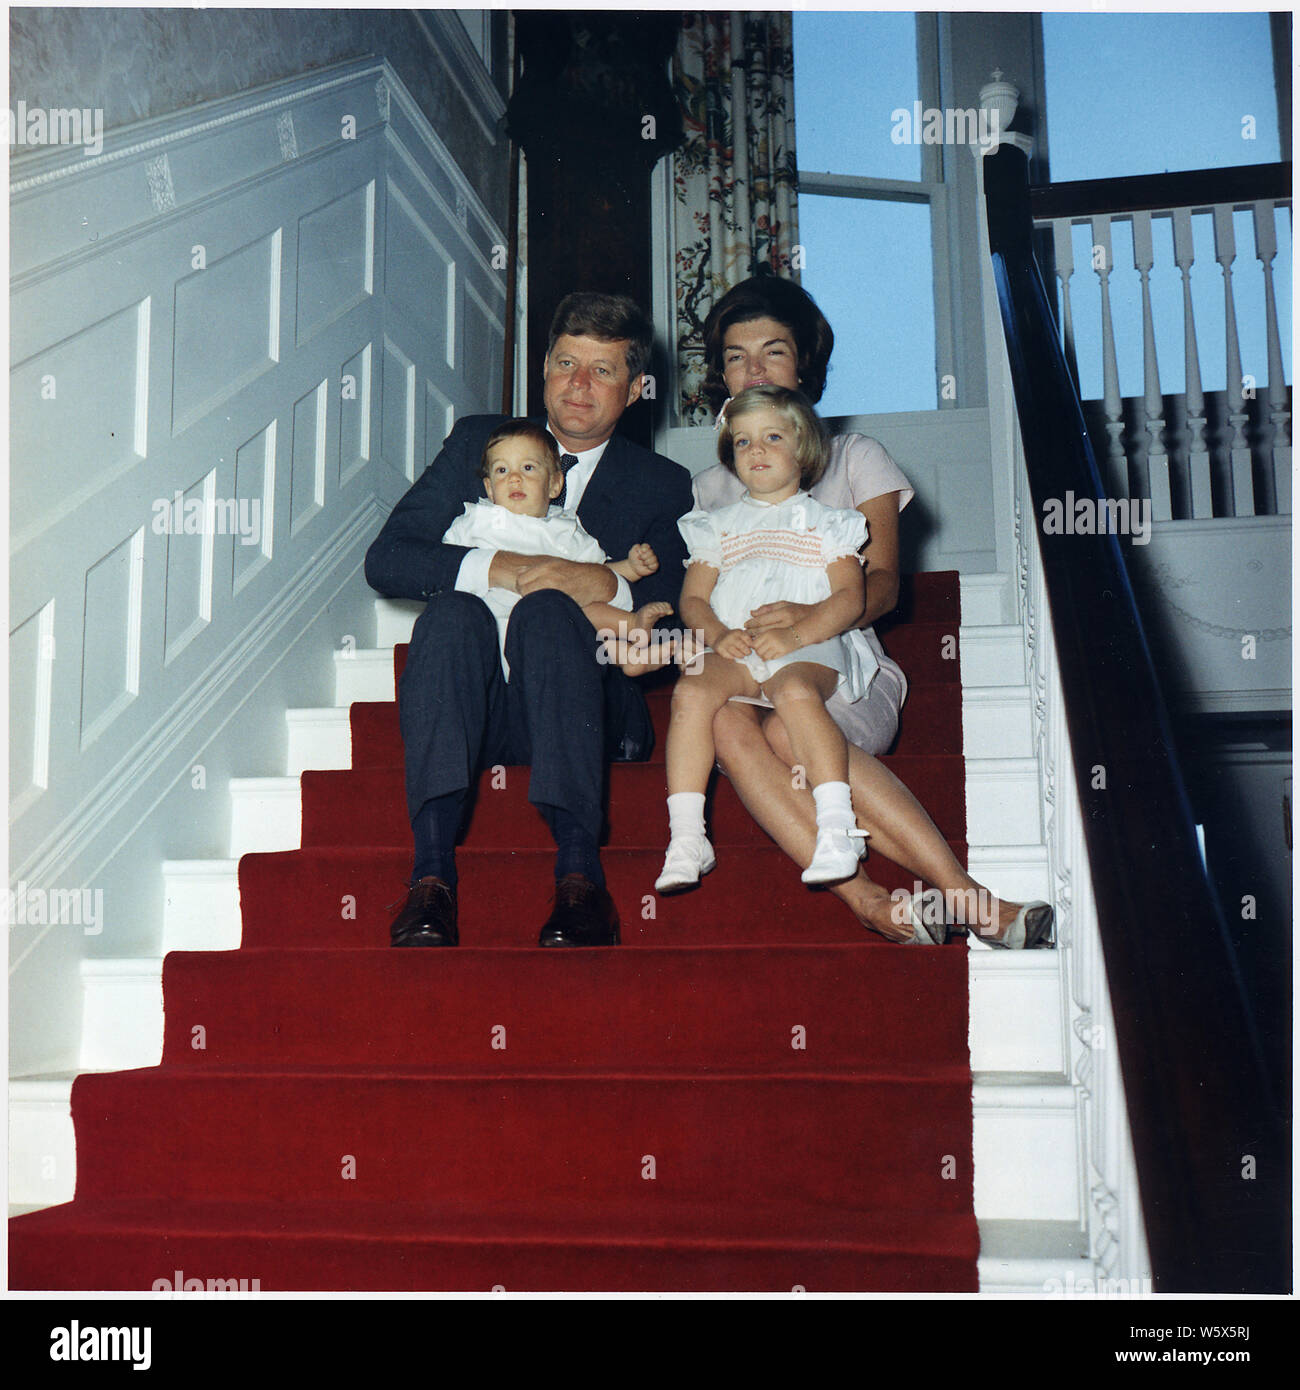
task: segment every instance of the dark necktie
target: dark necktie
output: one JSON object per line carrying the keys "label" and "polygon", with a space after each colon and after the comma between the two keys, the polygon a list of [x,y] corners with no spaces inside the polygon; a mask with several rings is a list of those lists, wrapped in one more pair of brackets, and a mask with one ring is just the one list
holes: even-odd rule
{"label": "dark necktie", "polygon": [[567,488],[567,476],[571,468],[579,462],[577,456],[570,454],[562,454],[560,462],[565,479],[565,483],[557,500],[558,504],[562,509],[566,506]]}

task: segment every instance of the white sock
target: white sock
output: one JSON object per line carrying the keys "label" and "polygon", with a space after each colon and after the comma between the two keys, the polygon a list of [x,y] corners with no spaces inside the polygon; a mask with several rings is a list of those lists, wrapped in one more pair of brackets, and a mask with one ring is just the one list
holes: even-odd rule
{"label": "white sock", "polygon": [[667,801],[670,823],[670,839],[685,836],[705,837],[705,793],[682,792],[668,795]]}
{"label": "white sock", "polygon": [[827,781],[812,788],[816,807],[816,821],[818,830],[831,829],[851,830],[856,828],[856,821],[852,807],[850,786],[845,782]]}

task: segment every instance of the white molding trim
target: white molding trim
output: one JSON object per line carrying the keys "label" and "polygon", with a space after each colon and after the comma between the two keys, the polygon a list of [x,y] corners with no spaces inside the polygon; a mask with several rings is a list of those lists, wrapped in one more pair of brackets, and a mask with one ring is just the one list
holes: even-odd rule
{"label": "white molding trim", "polygon": [[[158,766],[181,763],[180,751],[195,728],[243,680],[262,654],[288,631],[301,630],[300,613],[327,586],[331,596],[351,580],[351,568],[330,587],[325,579],[350,553],[375,533],[382,510],[367,498],[317,551],[315,563],[304,570],[237,634],[183,701],[174,706],[168,719],[155,726],[126,753],[89,799],[63,820],[11,875],[34,882],[62,882],[62,866],[71,864],[118,807],[145,787]],[[277,663],[273,661],[253,683],[242,688],[242,698],[232,705],[222,722],[205,736],[205,743],[227,726]],[[98,859],[96,867],[84,876],[90,877],[111,860],[134,831],[137,817],[130,832]],[[48,935],[49,927],[33,936],[25,951],[11,962],[11,973]],[[167,792],[163,788],[142,814],[147,814]]]}

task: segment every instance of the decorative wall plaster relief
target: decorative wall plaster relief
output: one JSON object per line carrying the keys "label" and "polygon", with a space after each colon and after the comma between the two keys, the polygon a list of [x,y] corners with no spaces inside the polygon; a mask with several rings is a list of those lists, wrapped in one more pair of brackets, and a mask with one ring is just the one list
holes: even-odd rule
{"label": "decorative wall plaster relief", "polygon": [[146,165],[146,173],[151,201],[155,212],[161,213],[176,207],[176,199],[168,157],[165,153],[149,161]]}
{"label": "decorative wall plaster relief", "polygon": [[277,133],[282,161],[287,162],[297,158],[299,153],[293,119],[291,112],[286,111],[279,114],[277,118]]}

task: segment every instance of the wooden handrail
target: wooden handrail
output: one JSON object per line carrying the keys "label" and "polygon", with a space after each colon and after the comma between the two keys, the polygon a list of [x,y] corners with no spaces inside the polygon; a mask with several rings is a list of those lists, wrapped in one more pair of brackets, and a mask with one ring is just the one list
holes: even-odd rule
{"label": "wooden handrail", "polygon": [[1286,162],[1109,179],[1087,180],[1036,186],[1028,190],[1031,215],[1036,221],[1173,208],[1206,208],[1225,203],[1249,203],[1263,200],[1286,201],[1292,197],[1292,165]]}
{"label": "wooden handrail", "polygon": [[1280,1292],[1290,1290],[1290,1156],[1287,1129],[1263,1063],[1254,1019],[1212,885],[1205,873],[1163,697],[1116,536],[1043,534],[1043,510],[1052,499],[1104,497],[1095,459],[1032,250],[1033,231],[1025,154],[1006,143],[984,162],[989,236],[1061,675],[1062,686],[1155,1285],[1160,1292]]}

